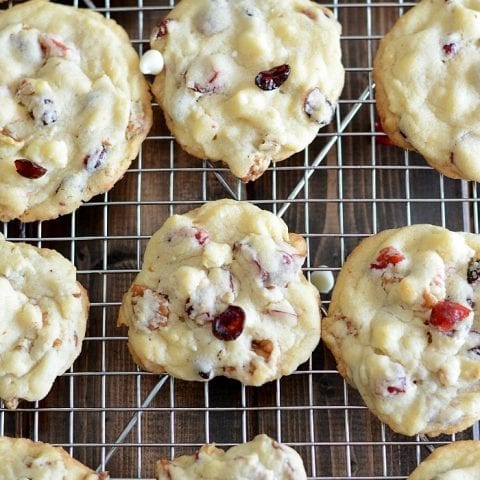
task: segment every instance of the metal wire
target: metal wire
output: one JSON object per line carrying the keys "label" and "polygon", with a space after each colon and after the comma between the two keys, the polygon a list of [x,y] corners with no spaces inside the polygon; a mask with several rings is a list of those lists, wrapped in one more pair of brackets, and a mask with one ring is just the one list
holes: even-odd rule
{"label": "metal wire", "polygon": [[[274,166],[252,188],[232,179],[226,167],[208,162],[184,163],[173,137],[163,129],[152,130],[138,158],[126,174],[133,188],[118,195],[117,188],[93,200],[71,215],[64,229],[51,228],[52,222],[38,223],[34,228],[13,222],[3,225],[3,232],[8,239],[58,247],[78,266],[78,275],[93,284],[90,326],[81,357],[57,383],[46,401],[21,404],[15,413],[0,408],[0,433],[46,441],[67,448],[71,454],[98,471],[109,469],[114,479],[148,479],[154,477],[154,460],[193,452],[202,444],[210,441],[225,447],[247,441],[263,431],[297,449],[305,461],[309,479],[403,479],[434,448],[460,436],[434,438],[397,436],[370,415],[356,393],[340,378],[329,355],[320,349],[295,373],[258,390],[220,379],[197,385],[137,370],[127,357],[125,332],[112,327],[121,299],[110,297],[117,284],[127,284],[140,269],[145,243],[153,232],[148,217],[158,215],[158,226],[166,216],[223,196],[252,202],[277,214],[307,239],[308,254],[305,273],[328,269],[336,274],[354,245],[361,239],[386,228],[427,221],[455,229],[478,232],[477,185],[443,178],[413,154],[380,144],[384,133],[375,131],[374,85],[371,74],[376,45],[388,27],[379,22],[383,13],[394,11],[397,16],[416,3],[399,1],[386,2],[336,0],[330,3],[320,2],[332,9],[344,26],[342,41],[346,70],[346,86],[332,127],[322,130],[302,155]],[[115,19],[126,28],[135,47],[141,55],[153,25],[173,7],[174,0],[73,0],[69,4],[90,8]],[[111,219],[118,216],[118,209],[127,209],[135,220],[120,233]],[[134,245],[129,261],[112,261],[116,245]],[[145,194],[145,187],[157,177],[168,183],[168,188],[154,196]],[[479,438],[478,424],[460,435],[464,438]],[[181,183],[194,178],[196,189],[186,193]],[[401,186],[389,184],[392,175],[405,180]],[[92,211],[92,229],[85,228],[85,217]],[[93,251],[99,251],[99,259],[82,260]],[[162,117],[157,104],[153,103],[155,117]],[[162,155],[165,161],[153,162],[154,155]],[[1,9],[13,6],[11,0]]]}

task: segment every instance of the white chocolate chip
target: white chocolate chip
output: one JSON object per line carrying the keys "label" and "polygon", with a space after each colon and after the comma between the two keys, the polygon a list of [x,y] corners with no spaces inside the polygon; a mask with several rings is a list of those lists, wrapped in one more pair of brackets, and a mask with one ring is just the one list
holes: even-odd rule
{"label": "white chocolate chip", "polygon": [[311,281],[315,287],[320,291],[318,292],[325,294],[331,291],[334,285],[334,278],[333,273],[329,270],[325,271],[317,271],[312,273],[311,277]]}
{"label": "white chocolate chip", "polygon": [[153,50],[149,50],[143,54],[140,60],[140,71],[144,74],[151,74],[156,75],[160,73],[163,69],[164,65],[164,60],[162,54],[157,50],[151,49]]}

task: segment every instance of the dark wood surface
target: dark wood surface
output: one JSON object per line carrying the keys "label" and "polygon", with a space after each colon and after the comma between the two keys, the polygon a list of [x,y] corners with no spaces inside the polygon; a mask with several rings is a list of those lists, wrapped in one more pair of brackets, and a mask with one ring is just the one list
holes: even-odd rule
{"label": "dark wood surface", "polygon": [[[206,384],[184,382],[137,371],[126,348],[126,331],[115,326],[120,299],[139,269],[146,241],[171,213],[182,213],[205,201],[230,196],[230,189],[240,199],[251,201],[268,210],[278,211],[288,203],[289,196],[299,182],[306,182],[283,215],[290,229],[305,235],[310,245],[306,273],[325,265],[337,272],[346,256],[361,238],[383,229],[424,222],[460,229],[473,229],[475,186],[442,178],[417,155],[378,143],[374,133],[375,112],[372,94],[371,63],[379,40],[401,12],[397,5],[388,3],[339,0],[335,11],[343,26],[342,48],[348,75],[335,123],[321,131],[308,150],[278,164],[253,184],[241,185],[220,165],[209,165],[186,155],[170,136],[157,105],[154,109],[154,126],[142,149],[141,159],[134,161],[129,172],[108,194],[97,197],[73,214],[54,221],[25,225],[13,221],[3,229],[10,239],[23,238],[58,250],[76,263],[80,280],[88,290],[92,304],[88,330],[82,353],[71,371],[59,379],[48,397],[37,404],[22,403],[16,412],[1,411],[0,421],[4,434],[34,438],[64,446],[81,461],[97,469],[132,419],[137,421],[105,465],[114,478],[153,478],[155,459],[194,452],[197,446],[209,440],[224,447],[250,439],[262,431],[295,447],[304,458],[310,478],[405,478],[434,443],[451,441],[453,437],[439,437],[432,440],[397,436],[368,412],[356,392],[344,384],[329,353],[321,343],[310,360],[294,374],[260,388],[244,388],[237,382],[218,378]],[[109,5],[97,0],[95,5],[108,12],[127,29],[136,48],[145,48],[150,29],[166,14],[171,3],[165,0],[155,0],[133,1],[111,0]],[[339,137],[339,127],[364,93],[370,93]],[[316,156],[335,139],[320,164],[313,167]],[[473,438],[471,428],[455,438]],[[148,394],[157,387],[157,392],[149,402]]]}

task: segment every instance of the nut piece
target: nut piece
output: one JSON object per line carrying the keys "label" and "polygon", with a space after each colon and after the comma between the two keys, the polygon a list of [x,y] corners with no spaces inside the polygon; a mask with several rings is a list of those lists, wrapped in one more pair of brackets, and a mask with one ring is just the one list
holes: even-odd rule
{"label": "nut piece", "polygon": [[252,340],[252,350],[258,355],[264,358],[265,361],[268,362],[270,358],[271,354],[273,350],[273,345],[272,341],[267,339],[262,339],[264,340]]}

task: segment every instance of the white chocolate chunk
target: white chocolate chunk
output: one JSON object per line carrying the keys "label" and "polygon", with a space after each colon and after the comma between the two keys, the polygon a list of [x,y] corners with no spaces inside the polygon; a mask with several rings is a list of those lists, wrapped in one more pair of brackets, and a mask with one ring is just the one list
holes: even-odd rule
{"label": "white chocolate chunk", "polygon": [[139,66],[141,72],[146,75],[149,74],[157,75],[163,70],[164,66],[164,61],[163,56],[160,51],[151,49],[153,50],[149,50],[142,55]]}
{"label": "white chocolate chunk", "polygon": [[312,272],[311,278],[311,282],[316,286],[320,293],[324,294],[329,293],[332,289],[334,285],[334,277],[332,271],[328,270],[323,270],[319,271]]}

